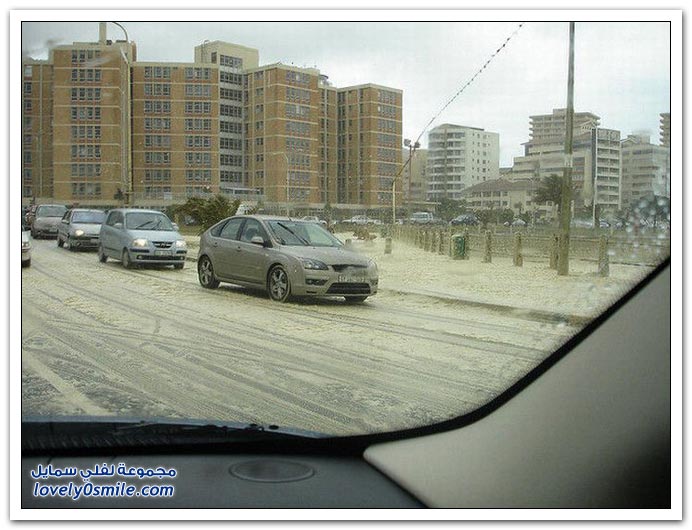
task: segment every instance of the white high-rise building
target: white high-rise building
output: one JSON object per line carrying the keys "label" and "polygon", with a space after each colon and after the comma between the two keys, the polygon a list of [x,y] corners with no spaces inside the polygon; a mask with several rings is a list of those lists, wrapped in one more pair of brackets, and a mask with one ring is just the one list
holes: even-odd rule
{"label": "white high-rise building", "polygon": [[427,196],[429,201],[437,201],[444,198],[458,200],[462,199],[462,192],[465,188],[485,181],[499,178],[499,134],[472,127],[450,124],[443,124],[431,130],[428,137],[428,152],[427,167],[428,185]]}

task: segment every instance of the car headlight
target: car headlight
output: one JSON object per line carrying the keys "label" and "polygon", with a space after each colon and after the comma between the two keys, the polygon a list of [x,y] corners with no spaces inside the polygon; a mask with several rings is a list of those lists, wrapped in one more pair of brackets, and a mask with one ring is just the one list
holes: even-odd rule
{"label": "car headlight", "polygon": [[22,249],[30,249],[31,247],[31,243],[28,241],[22,241]]}
{"label": "car headlight", "polygon": [[186,241],[184,240],[176,240],[175,245],[178,248],[186,248]]}
{"label": "car headlight", "polygon": [[147,239],[139,238],[141,239],[134,239],[132,243],[133,248],[134,247],[147,247],[148,243]]}
{"label": "car headlight", "polygon": [[375,272],[378,272],[378,268],[376,263],[375,261],[371,259],[368,263],[368,268],[369,268]]}
{"label": "car headlight", "polygon": [[302,264],[305,269],[316,270],[328,270],[328,266],[324,263],[320,261],[312,259],[306,258],[299,258]]}
{"label": "car headlight", "polygon": [[74,235],[76,237],[80,237],[84,235],[84,231],[80,229],[76,229],[78,230],[75,230]]}

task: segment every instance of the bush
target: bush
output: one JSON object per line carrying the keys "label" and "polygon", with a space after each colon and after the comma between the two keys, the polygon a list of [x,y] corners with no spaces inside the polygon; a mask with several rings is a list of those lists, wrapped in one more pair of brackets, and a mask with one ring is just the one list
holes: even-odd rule
{"label": "bush", "polygon": [[176,208],[176,213],[190,216],[200,228],[200,234],[216,223],[235,214],[240,204],[239,200],[232,201],[223,195],[215,195],[209,198],[195,197],[188,199],[186,203]]}

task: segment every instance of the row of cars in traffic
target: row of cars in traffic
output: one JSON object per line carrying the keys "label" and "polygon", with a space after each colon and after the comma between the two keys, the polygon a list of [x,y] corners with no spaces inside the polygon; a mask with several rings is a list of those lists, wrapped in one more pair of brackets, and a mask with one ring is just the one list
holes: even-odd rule
{"label": "row of cars in traffic", "polygon": [[[284,302],[297,297],[343,297],[349,302],[361,302],[378,291],[378,268],[374,261],[349,249],[318,220],[262,215],[235,215],[219,222],[201,234],[197,262],[198,279],[202,287],[212,290],[224,282],[265,290],[272,300]],[[96,249],[99,261],[104,263],[109,259],[119,260],[126,269],[146,265],[172,266],[176,269],[183,269],[188,251],[186,242],[175,224],[161,211],[129,208],[116,208],[108,211],[78,208],[69,209],[59,205],[40,205],[28,220],[31,236],[56,238],[58,247],[70,249]],[[24,264],[24,241],[31,245],[28,232],[23,230],[22,259]]]}

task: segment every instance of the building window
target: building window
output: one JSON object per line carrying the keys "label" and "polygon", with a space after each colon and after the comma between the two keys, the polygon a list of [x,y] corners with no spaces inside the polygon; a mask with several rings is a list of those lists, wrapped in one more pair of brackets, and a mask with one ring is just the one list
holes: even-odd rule
{"label": "building window", "polygon": [[144,102],[144,112],[148,114],[170,114],[171,110],[171,105],[170,101],[153,101],[149,100]]}
{"label": "building window", "polygon": [[219,62],[220,66],[231,67],[229,68],[241,69],[243,64],[242,59],[235,57],[230,56],[220,55],[220,60]]}
{"label": "building window", "polygon": [[170,130],[171,120],[170,118],[145,118],[145,130]]}
{"label": "building window", "polygon": [[185,80],[209,80],[211,76],[211,72],[210,68],[185,67]]}
{"label": "building window", "polygon": [[144,94],[147,96],[170,96],[170,84],[166,83],[145,83],[144,86]]}
{"label": "building window", "polygon": [[199,84],[195,85],[187,84],[185,86],[185,95],[189,97],[211,97],[211,85],[207,84]]}

